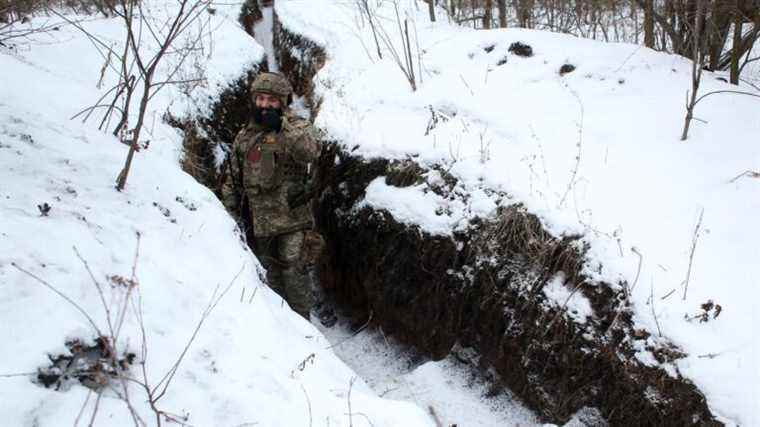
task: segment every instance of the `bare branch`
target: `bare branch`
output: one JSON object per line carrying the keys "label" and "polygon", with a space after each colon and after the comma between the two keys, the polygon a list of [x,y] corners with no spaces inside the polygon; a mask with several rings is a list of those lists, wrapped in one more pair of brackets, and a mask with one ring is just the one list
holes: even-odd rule
{"label": "bare branch", "polygon": [[57,289],[51,284],[32,273],[19,266],[15,262],[11,262],[11,266],[15,268],[49,289],[58,295],[65,300],[84,316],[96,332],[98,336],[103,336],[102,332],[101,332],[94,321],[81,306],[74,301],[66,295]]}
{"label": "bare branch", "polygon": [[702,222],[704,211],[704,207],[700,211],[699,218],[694,231],[692,239],[692,243],[690,251],[689,259],[689,263],[686,278],[684,284],[684,291],[682,300],[685,300],[686,298],[689,283],[692,269],[693,261],[694,256],[697,244],[700,234],[700,230]]}
{"label": "bare branch", "polygon": [[113,326],[111,320],[111,316],[109,306],[105,299],[105,297],[101,286],[94,276],[86,260],[82,256],[76,247],[77,246],[73,246],[73,249],[76,255],[82,263],[87,271],[96,289],[101,300],[101,303],[106,313],[107,324],[108,324],[110,335],[112,338],[114,335],[114,331]]}
{"label": "bare branch", "polygon": [[[150,396],[155,396],[154,403],[161,399],[165,394],[182,361],[205,321],[217,305],[231,288],[244,269],[245,265],[244,263],[237,273],[220,294],[218,285],[213,293],[209,304],[204,311],[201,317],[185,347],[175,363],[159,382],[150,392]],[[156,395],[156,391],[161,387],[161,391]]]}

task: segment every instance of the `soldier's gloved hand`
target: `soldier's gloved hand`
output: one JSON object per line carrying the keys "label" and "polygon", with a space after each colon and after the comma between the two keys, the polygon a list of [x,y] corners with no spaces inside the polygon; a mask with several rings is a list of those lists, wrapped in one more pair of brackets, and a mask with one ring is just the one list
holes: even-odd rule
{"label": "soldier's gloved hand", "polygon": [[309,202],[312,193],[310,184],[300,184],[292,186],[288,189],[287,198],[287,202],[290,209],[294,209],[304,205]]}

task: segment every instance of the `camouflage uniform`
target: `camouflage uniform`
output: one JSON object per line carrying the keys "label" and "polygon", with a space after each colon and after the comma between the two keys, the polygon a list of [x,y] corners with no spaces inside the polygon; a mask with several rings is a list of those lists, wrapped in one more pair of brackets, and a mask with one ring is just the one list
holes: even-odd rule
{"label": "camouflage uniform", "polygon": [[[304,253],[309,231],[314,227],[310,203],[305,197],[320,150],[313,128],[308,121],[283,113],[280,132],[268,130],[252,120],[237,136],[233,144],[229,165],[229,174],[222,189],[224,204],[233,212],[249,212],[254,236],[254,251],[266,269],[270,287],[286,299],[294,310],[308,319],[313,300],[308,271],[308,254]],[[257,93],[269,83],[274,83],[277,90],[267,92],[280,96],[283,101],[282,108],[286,110],[290,87],[284,77],[271,73],[263,73],[254,83],[252,93]],[[296,199],[300,199],[299,205],[292,204]],[[286,85],[285,90],[275,84]],[[247,202],[247,209],[242,209]]]}

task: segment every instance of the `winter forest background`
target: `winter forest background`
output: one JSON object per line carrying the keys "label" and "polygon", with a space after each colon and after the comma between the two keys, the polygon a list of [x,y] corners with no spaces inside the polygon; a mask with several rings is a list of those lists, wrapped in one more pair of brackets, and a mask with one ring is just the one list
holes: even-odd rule
{"label": "winter forest background", "polygon": [[[90,425],[296,426],[693,425],[757,425],[760,421],[760,320],[756,313],[760,269],[760,44],[760,3],[756,0],[247,0],[243,2],[199,0],[0,0],[0,341],[0,424],[25,426]],[[248,246],[244,223],[237,223],[218,201],[230,144],[250,116],[248,85],[260,70],[280,70],[298,92],[292,108],[319,128],[323,145],[315,207],[317,227],[328,243],[320,271],[320,303],[335,309],[340,320],[334,328],[301,319],[266,284],[264,270]]]}

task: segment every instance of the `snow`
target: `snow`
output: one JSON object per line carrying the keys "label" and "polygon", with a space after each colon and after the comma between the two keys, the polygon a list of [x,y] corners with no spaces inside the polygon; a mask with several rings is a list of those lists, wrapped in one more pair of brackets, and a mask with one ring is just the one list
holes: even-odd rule
{"label": "snow", "polygon": [[457,221],[446,215],[436,215],[436,212],[444,208],[449,203],[439,195],[427,195],[424,191],[424,185],[404,188],[399,188],[387,185],[384,177],[377,177],[367,187],[364,201],[354,208],[358,209],[368,206],[378,209],[384,209],[391,213],[396,220],[404,224],[411,225],[420,224],[423,230],[431,234],[447,234]]}
{"label": "snow", "polygon": [[[511,395],[509,391],[490,392],[473,365],[464,362],[451,355],[440,361],[431,361],[423,358],[406,348],[391,337],[386,337],[380,329],[363,329],[357,332],[352,331],[349,322],[343,319],[330,329],[317,325],[326,338],[331,342],[335,353],[358,373],[376,393],[387,398],[408,401],[428,410],[432,407],[441,424],[446,426],[455,425],[471,427],[510,426],[542,426],[533,413]],[[468,354],[463,348],[459,353]]]}
{"label": "snow", "polygon": [[587,318],[594,314],[589,301],[583,294],[567,288],[564,283],[565,279],[564,274],[560,273],[552,278],[542,289],[544,294],[553,306],[565,309],[569,315],[579,323],[585,323]]}
{"label": "snow", "polygon": [[255,24],[254,29],[254,36],[258,43],[263,46],[267,54],[266,56],[267,60],[268,70],[274,72],[278,71],[279,67],[274,55],[273,42],[273,11],[272,7],[261,7],[262,19]]}
{"label": "snow", "polygon": [[[169,86],[151,101],[148,114],[149,148],[137,152],[124,193],[114,190],[114,182],[128,150],[107,132],[98,131],[99,113],[85,123],[70,118],[104,94],[116,78],[109,70],[100,89],[96,85],[103,60],[82,34],[70,26],[25,40],[16,51],[0,51],[0,183],[0,342],[0,408],[5,426],[57,426],[63,424],[87,424],[94,414],[95,425],[134,426],[128,407],[118,396],[125,392],[122,383],[112,384],[98,399],[75,381],[67,391],[47,389],[33,382],[38,368],[49,365],[48,355],[63,351],[66,338],[81,338],[89,343],[97,336],[92,325],[77,308],[30,275],[34,275],[68,297],[103,331],[109,331],[108,318],[115,324],[121,306],[127,309],[116,346],[118,353],[135,352],[138,358],[128,373],[132,379],[156,386],[189,347],[158,408],[197,426],[226,425],[292,426],[297,425],[366,426],[430,426],[434,423],[424,410],[409,403],[380,398],[324,345],[320,332],[289,309],[287,305],[261,281],[261,265],[241,241],[239,231],[214,194],[180,169],[181,135],[159,119],[166,109],[187,117],[205,111],[222,90],[262,58],[263,51],[235,24],[236,6],[219,5],[208,26],[214,30],[212,50],[206,43],[207,84],[190,90],[190,97]],[[117,47],[122,39],[117,21],[87,16],[85,28]],[[150,426],[156,421],[143,388],[132,380],[126,385],[134,412]],[[213,299],[218,301],[192,340],[193,332]],[[169,10],[164,3],[141,3],[153,13]],[[118,281],[134,275],[138,284],[130,291]],[[87,270],[88,265],[103,292],[102,300]],[[46,216],[36,205],[50,205]]]}
{"label": "snow", "polygon": [[[453,229],[462,229],[467,227],[469,218],[476,216],[484,217],[491,213],[496,207],[495,203],[483,194],[482,190],[477,188],[470,191],[473,196],[467,203],[457,199],[446,198],[431,191],[429,187],[424,184],[403,188],[391,186],[385,183],[385,177],[379,177],[370,182],[366,189],[364,200],[355,206],[355,210],[367,206],[390,212],[395,219],[403,224],[420,226],[421,230],[433,235],[449,235]],[[435,185],[436,178],[440,176],[435,170],[427,174],[431,177],[431,184]]]}
{"label": "snow", "polygon": [[[305,2],[279,1],[274,8],[283,26],[322,45],[329,59],[313,80],[322,105],[315,123],[348,147],[359,146],[354,153],[370,158],[413,159],[428,167],[439,166],[454,175],[470,198],[466,204],[449,203],[452,210],[440,216],[441,197],[423,186],[396,190],[374,181],[362,203],[386,210],[401,222],[413,223],[431,234],[446,234],[485,212],[468,208],[479,199],[493,211],[497,205],[521,203],[557,236],[581,233],[590,247],[586,272],[593,279],[614,283],[627,282],[632,289],[636,326],[663,336],[685,350],[688,356],[664,368],[692,380],[705,393],[710,409],[729,425],[760,425],[760,354],[756,308],[760,271],[758,212],[760,208],[760,180],[739,174],[760,169],[760,109],[756,98],[724,93],[707,96],[697,107],[687,142],[680,141],[686,92],[691,88],[691,63],[686,59],[630,44],[597,42],[565,35],[519,29],[478,31],[427,21],[426,10],[417,10],[413,1],[400,1],[400,18],[408,18],[418,89],[414,92],[384,43],[382,59],[377,56],[370,25],[353,4],[323,0]],[[384,26],[397,51],[402,52],[395,14],[389,2],[371,3],[376,9],[375,22]],[[720,316],[707,322],[685,321],[710,299],[724,307]],[[736,88],[717,79],[723,75],[705,72],[699,93]],[[510,45],[518,41],[531,45],[535,54],[527,59],[507,52]],[[450,120],[440,120],[431,131],[431,111]],[[558,70],[566,63],[577,67],[561,77]],[[696,248],[690,250],[700,216]],[[739,89],[759,93],[744,82]],[[653,293],[654,309],[646,303]]]}

